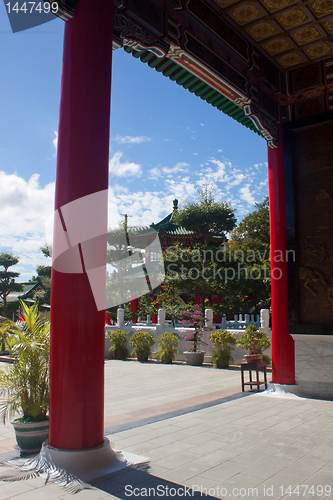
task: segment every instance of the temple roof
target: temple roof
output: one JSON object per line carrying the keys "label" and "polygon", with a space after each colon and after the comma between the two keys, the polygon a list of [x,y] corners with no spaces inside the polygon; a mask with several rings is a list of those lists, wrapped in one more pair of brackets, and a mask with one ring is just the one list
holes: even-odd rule
{"label": "temple roof", "polygon": [[[18,283],[22,285],[22,290],[20,291],[10,292],[7,297],[7,302],[13,302],[18,301],[21,299],[23,300],[28,299],[32,299],[37,291],[41,290],[45,290],[45,287],[39,282],[27,282],[23,283]],[[2,302],[2,300],[0,297],[0,302]]]}
{"label": "temple roof", "polygon": [[[307,124],[308,120],[326,114],[333,119],[333,0],[115,0],[113,35],[114,48],[121,47],[146,64],[252,130],[262,135],[273,148],[278,144],[278,125],[296,121]],[[77,0],[57,0],[59,7],[58,15],[66,20],[74,16]]]}
{"label": "temple roof", "polygon": [[[178,209],[178,201],[176,198],[173,202],[173,211],[157,223],[153,223],[149,226],[143,227],[132,227],[130,228],[133,235],[133,244],[137,243],[141,240],[154,239],[156,235],[177,239],[178,238],[189,238],[195,240],[202,240],[202,238],[199,234],[180,226],[174,222],[174,218],[175,214]],[[216,242],[224,241],[225,237],[214,236],[210,238]]]}

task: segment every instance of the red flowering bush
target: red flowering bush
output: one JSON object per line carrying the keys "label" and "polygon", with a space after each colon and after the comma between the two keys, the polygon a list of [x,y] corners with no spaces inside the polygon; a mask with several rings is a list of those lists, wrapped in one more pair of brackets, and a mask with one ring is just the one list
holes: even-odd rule
{"label": "red flowering bush", "polygon": [[206,343],[202,341],[203,330],[205,323],[204,317],[200,305],[195,305],[192,310],[188,310],[182,311],[183,318],[180,322],[181,324],[185,324],[195,329],[194,332],[192,331],[185,332],[182,336],[183,339],[190,342],[186,347],[189,351],[198,352],[198,345],[206,345]]}

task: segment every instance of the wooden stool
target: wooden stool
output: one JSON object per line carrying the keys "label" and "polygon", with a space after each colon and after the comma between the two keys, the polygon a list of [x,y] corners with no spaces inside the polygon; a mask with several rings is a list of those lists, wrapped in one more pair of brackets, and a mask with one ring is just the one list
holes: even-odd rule
{"label": "wooden stool", "polygon": [[[250,390],[252,390],[252,386],[257,386],[257,391],[260,392],[260,385],[264,384],[266,390],[267,385],[266,362],[260,361],[259,362],[245,363],[241,363],[241,374],[242,388],[242,392],[244,392],[244,386],[250,385]],[[244,371],[249,371],[249,382],[244,382]],[[264,373],[264,380],[260,382],[260,377],[259,375],[260,371]],[[252,369],[256,374],[256,379],[252,381]]]}

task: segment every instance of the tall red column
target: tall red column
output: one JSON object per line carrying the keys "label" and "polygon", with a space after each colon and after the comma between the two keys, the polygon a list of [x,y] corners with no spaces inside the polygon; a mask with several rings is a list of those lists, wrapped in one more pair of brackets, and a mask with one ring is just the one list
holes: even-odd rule
{"label": "tall red column", "polygon": [[268,147],[268,175],[270,210],[270,235],[271,257],[271,288],[272,320],[272,356],[273,382],[281,384],[295,384],[294,342],[292,338],[289,334],[288,323],[288,289],[287,270],[286,251],[287,247],[286,236],[285,197],[283,150],[283,140],[282,127],[280,127],[279,134],[279,147],[275,149]]}
{"label": "tall red column", "polygon": [[[75,17],[66,23],[65,29],[58,141],[55,209],[59,209],[70,202],[107,189],[108,183],[109,136],[113,13],[113,0],[80,0],[77,5]],[[50,412],[49,445],[63,449],[86,449],[103,444],[104,410],[104,309],[98,312],[86,273],[76,274],[59,272],[53,268],[52,274],[51,319],[50,392]],[[101,216],[106,220],[107,206],[105,202]]]}
{"label": "tall red column", "polygon": [[[135,294],[131,296],[130,308],[130,312],[133,313],[137,313],[138,311],[138,299]],[[133,318],[132,321],[133,323],[137,323],[137,317],[135,318]]]}

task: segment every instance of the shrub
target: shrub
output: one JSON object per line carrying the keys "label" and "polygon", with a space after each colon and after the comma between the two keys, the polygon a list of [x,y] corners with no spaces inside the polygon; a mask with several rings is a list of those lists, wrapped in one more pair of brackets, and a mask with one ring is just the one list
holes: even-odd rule
{"label": "shrub", "polygon": [[176,335],[171,332],[165,332],[160,336],[158,337],[157,341],[159,346],[156,355],[156,359],[159,359],[163,363],[167,364],[171,364],[173,360],[177,359],[178,352],[177,348],[178,344],[178,339]]}
{"label": "shrub", "polygon": [[151,334],[145,331],[137,331],[133,333],[130,341],[130,345],[134,348],[132,354],[138,358],[138,361],[142,361],[144,362],[148,360],[148,358],[151,354],[151,349],[155,341]]}
{"label": "shrub", "polygon": [[127,359],[129,355],[129,349],[127,343],[127,335],[125,331],[119,330],[115,330],[110,333],[110,339],[112,344],[109,350],[109,355],[111,359]]}
{"label": "shrub", "polygon": [[240,339],[237,340],[237,345],[241,346],[250,354],[262,354],[262,351],[271,346],[271,342],[267,334],[263,331],[259,331],[255,326],[251,324],[245,330]]}
{"label": "shrub", "polygon": [[211,333],[209,338],[213,343],[214,349],[212,356],[212,361],[213,365],[217,368],[228,368],[230,361],[233,361],[233,358],[231,354],[236,344],[236,337],[226,330],[219,329]]}

